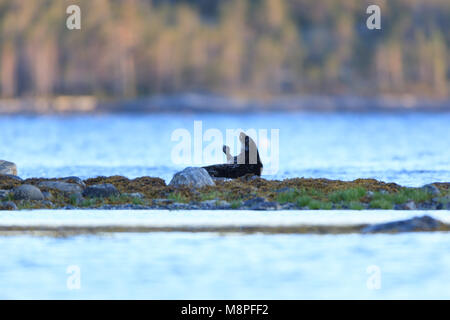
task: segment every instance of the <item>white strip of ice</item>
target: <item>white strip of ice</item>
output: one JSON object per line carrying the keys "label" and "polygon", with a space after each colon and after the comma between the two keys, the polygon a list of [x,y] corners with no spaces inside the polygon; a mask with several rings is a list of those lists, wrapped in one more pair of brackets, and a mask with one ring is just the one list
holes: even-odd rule
{"label": "white strip of ice", "polygon": [[406,219],[416,216],[429,215],[446,223],[450,223],[450,210],[432,211],[369,210],[355,211],[348,210],[332,211],[271,211],[225,210],[203,211],[181,210],[177,211],[159,210],[144,210],[140,211],[122,210],[35,210],[33,211],[0,211],[0,227],[18,226],[23,227],[48,227],[52,228],[61,227],[187,227],[191,228],[206,227],[239,227],[264,226],[271,227],[317,225],[351,225],[379,223]]}

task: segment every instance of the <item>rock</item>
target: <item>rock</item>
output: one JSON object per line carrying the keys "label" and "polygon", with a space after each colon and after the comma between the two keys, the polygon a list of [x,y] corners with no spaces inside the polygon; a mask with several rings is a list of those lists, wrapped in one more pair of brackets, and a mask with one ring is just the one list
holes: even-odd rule
{"label": "rock", "polygon": [[227,201],[224,200],[220,200],[217,204],[217,208],[220,209],[231,209],[231,204]]}
{"label": "rock", "polygon": [[16,164],[4,160],[0,160],[0,174],[5,175],[12,175],[16,176],[17,174],[17,169]]}
{"label": "rock", "polygon": [[231,208],[231,206],[229,202],[222,200],[217,199],[213,199],[211,200],[207,200],[200,202],[198,206],[195,204],[191,203],[192,208],[193,207],[197,207],[200,209],[227,209]]}
{"label": "rock", "polygon": [[84,201],[83,195],[79,192],[75,192],[70,195],[70,200],[72,204],[76,204],[77,206],[80,202]]}
{"label": "rock", "polygon": [[40,189],[34,186],[26,184],[25,184],[15,188],[12,191],[14,199],[19,200],[44,200],[44,197]]}
{"label": "rock", "polygon": [[9,195],[12,192],[9,190],[0,190],[0,200],[2,200],[7,199]]}
{"label": "rock", "polygon": [[4,174],[6,175],[2,175],[2,177],[6,177],[19,182],[23,181],[23,179],[18,176],[9,174]]}
{"label": "rock", "polygon": [[134,193],[124,193],[121,195],[132,198],[143,199],[144,197],[145,196],[141,193],[138,192]]}
{"label": "rock", "polygon": [[439,210],[444,208],[444,204],[441,202],[440,202],[438,198],[433,198],[433,199],[420,203],[417,205],[417,209],[424,210]]}
{"label": "rock", "polygon": [[298,209],[297,205],[293,203],[286,203],[281,205],[281,209],[286,210],[294,210]]}
{"label": "rock", "polygon": [[169,186],[175,186],[173,187],[184,186],[189,186],[197,188],[208,186],[214,186],[215,184],[211,177],[205,169],[196,167],[188,167],[182,171],[175,174],[169,184]]}
{"label": "rock", "polygon": [[74,176],[68,176],[70,177],[65,177],[58,180],[65,182],[79,185],[82,189],[86,188],[86,185],[82,179],[78,177]]}
{"label": "rock", "polygon": [[1,202],[0,205],[0,210],[18,210],[18,209],[15,203],[11,201],[6,201],[8,202]]}
{"label": "rock", "polygon": [[42,195],[43,194],[45,200],[52,200],[53,198],[53,196],[50,192],[46,191],[42,191]]}
{"label": "rock", "polygon": [[168,205],[167,209],[168,208],[170,210],[185,210],[190,209],[189,204],[183,203],[175,203]]}
{"label": "rock", "polygon": [[84,190],[82,194],[84,197],[93,198],[104,198],[112,196],[117,196],[120,194],[119,192],[114,185],[110,184],[98,184],[100,185],[95,185],[89,186]]}
{"label": "rock", "polygon": [[370,225],[362,229],[362,233],[377,233],[382,232],[391,233],[402,232],[425,231],[430,231],[437,230],[442,224],[442,222],[426,215],[421,217],[415,217],[410,219],[378,224]]}
{"label": "rock", "polygon": [[394,209],[397,210],[416,210],[417,208],[417,207],[414,201],[409,201],[403,204],[399,204],[395,205]]}
{"label": "rock", "polygon": [[73,183],[62,182],[58,181],[43,181],[38,184],[39,188],[44,188],[57,190],[66,194],[80,193],[82,192],[82,188],[78,185]]}
{"label": "rock", "polygon": [[370,198],[372,198],[374,196],[374,192],[372,191],[367,191],[366,196]]}
{"label": "rock", "polygon": [[419,189],[421,189],[433,195],[440,195],[441,193],[439,189],[433,184],[428,184],[423,186]]}
{"label": "rock", "polygon": [[54,205],[52,202],[48,200],[45,200],[41,202],[42,205],[47,207],[52,208]]}
{"label": "rock", "polygon": [[280,204],[276,202],[270,202],[265,199],[266,198],[259,197],[258,197],[245,201],[242,205],[243,207],[247,207],[251,210],[277,210],[280,208]]}
{"label": "rock", "polygon": [[207,200],[200,202],[201,205],[207,207],[215,207],[219,201],[220,200],[214,199],[210,200]]}
{"label": "rock", "polygon": [[160,206],[166,206],[173,203],[174,201],[170,199],[153,199],[152,202],[152,204],[159,207]]}

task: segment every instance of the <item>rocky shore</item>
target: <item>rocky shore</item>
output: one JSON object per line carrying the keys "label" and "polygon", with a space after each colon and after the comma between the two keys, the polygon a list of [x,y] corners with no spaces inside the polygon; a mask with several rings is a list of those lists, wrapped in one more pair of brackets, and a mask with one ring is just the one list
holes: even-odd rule
{"label": "rocky shore", "polygon": [[[219,210],[245,209],[250,210],[314,210],[349,209],[354,210],[373,209],[420,210],[450,210],[450,183],[432,183],[419,188],[404,187],[393,183],[387,183],[371,179],[359,179],[352,181],[345,181],[322,179],[294,178],[282,180],[269,180],[254,176],[246,176],[236,179],[211,178],[204,168],[188,168],[175,174],[168,185],[161,178],[151,177],[143,177],[132,179],[120,176],[90,178],[85,180],[75,177],[53,178],[54,179],[40,178],[22,179],[16,175],[17,171],[7,171],[3,161],[0,168],[5,170],[0,173],[0,210],[53,209],[116,209]],[[7,170],[12,170],[12,162]]]}

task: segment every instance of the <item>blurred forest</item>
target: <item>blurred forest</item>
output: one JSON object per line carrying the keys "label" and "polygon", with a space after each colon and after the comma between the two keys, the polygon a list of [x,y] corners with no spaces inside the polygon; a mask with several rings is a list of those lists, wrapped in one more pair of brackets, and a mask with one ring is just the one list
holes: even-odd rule
{"label": "blurred forest", "polygon": [[[252,0],[70,0],[0,0],[0,88],[2,97],[77,95],[118,98],[182,92],[208,92],[243,96],[306,94],[356,94],[360,95],[409,94],[438,98],[448,97],[450,86],[450,0],[444,0]],[[381,6],[382,30],[368,30],[366,26],[366,9],[369,4],[377,4]],[[68,30],[66,26],[66,7],[75,3],[81,7],[81,30]]]}

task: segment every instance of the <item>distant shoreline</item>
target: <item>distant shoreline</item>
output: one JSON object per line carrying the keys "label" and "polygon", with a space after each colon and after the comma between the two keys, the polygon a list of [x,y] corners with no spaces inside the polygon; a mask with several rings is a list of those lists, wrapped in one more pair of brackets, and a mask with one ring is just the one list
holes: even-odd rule
{"label": "distant shoreline", "polygon": [[100,99],[93,96],[62,96],[47,98],[38,98],[34,97],[22,98],[0,99],[0,115],[41,114],[101,114],[134,113],[140,114],[151,113],[233,113],[237,114],[266,112],[270,113],[277,112],[408,112],[450,112],[450,99],[437,99],[409,96],[386,96],[368,97],[344,95],[340,96],[328,96],[306,95],[286,96],[261,99],[239,98],[208,94],[186,93],[184,94],[162,95],[116,100]]}

